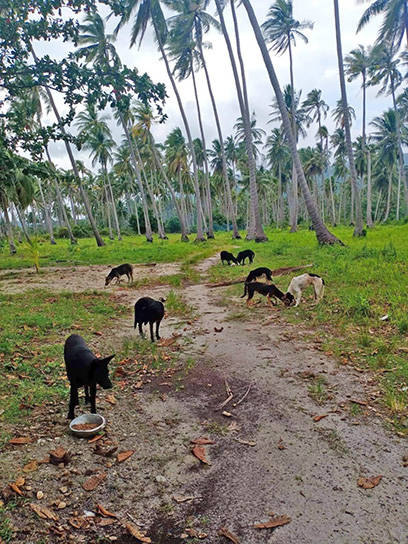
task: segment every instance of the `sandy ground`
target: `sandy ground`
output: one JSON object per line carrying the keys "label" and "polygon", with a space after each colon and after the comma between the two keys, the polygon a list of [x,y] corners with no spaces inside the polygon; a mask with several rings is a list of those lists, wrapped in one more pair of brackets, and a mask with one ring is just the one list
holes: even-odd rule
{"label": "sandy ground", "polygon": [[[7,293],[17,293],[36,288],[47,289],[55,291],[63,291],[80,292],[91,289],[105,289],[105,278],[113,267],[106,265],[93,265],[91,266],[51,267],[41,268],[40,274],[36,274],[33,270],[27,269],[0,271],[0,292]],[[137,265],[133,265],[133,274],[134,280],[149,277],[155,278],[161,276],[176,274],[180,271],[180,267],[178,263],[158,263],[153,266]],[[118,286],[116,280],[106,288],[114,291]],[[120,285],[127,285],[127,280],[126,276],[122,276]]]}
{"label": "sandy ground", "polygon": [[[279,311],[262,306],[254,309],[251,321],[229,320],[229,311],[220,300],[224,289],[209,289],[200,284],[183,288],[184,297],[198,309],[198,319],[184,329],[174,319],[164,321],[162,336],[169,338],[176,328],[184,335],[168,349],[180,349],[179,370],[160,376],[146,376],[129,363],[128,374],[117,376],[114,389],[115,405],[108,402],[109,392],[98,392],[97,408],[108,420],[107,435],[98,443],[106,450],[117,445],[118,449],[110,458],[94,454],[95,445],[72,437],[66,431],[66,404],[52,405],[34,415],[30,429],[20,428],[20,434],[33,436],[33,443],[22,446],[7,446],[2,454],[2,487],[19,474],[15,468],[40,458],[59,445],[74,454],[66,468],[44,463],[28,474],[22,492],[30,499],[8,513],[18,531],[13,542],[30,543],[85,542],[138,542],[124,526],[130,521],[156,544],[202,541],[211,543],[232,542],[218,534],[221,527],[226,527],[241,544],[391,544],[408,542],[408,469],[401,458],[408,453],[407,441],[386,430],[375,410],[376,388],[369,375],[338,364],[304,339],[305,329],[287,325],[280,321]],[[205,436],[215,443],[204,447],[210,464],[206,466],[191,454],[191,440]],[[319,406],[308,394],[315,375],[323,377],[328,398]],[[254,524],[268,521],[271,512],[291,517],[290,523],[275,529],[255,529]],[[40,519],[30,509],[28,502],[47,506],[60,517],[55,521]],[[81,485],[94,474],[106,473],[106,479],[93,491],[85,491]],[[357,485],[358,478],[379,476],[383,478],[374,489],[363,489]],[[118,518],[95,516],[97,503],[116,514]],[[114,459],[117,451],[134,450],[134,454],[121,464]],[[218,407],[226,398],[226,380],[235,397],[223,408]],[[94,343],[101,348],[116,341],[114,335],[108,339],[98,337]],[[350,412],[353,399],[361,403],[361,412],[353,417]],[[202,273],[217,261],[213,258],[199,265]],[[79,519],[83,527],[75,528],[71,522]],[[234,311],[242,301],[230,301]],[[239,405],[233,406],[249,390],[248,394]],[[315,415],[326,415],[319,421],[313,421]],[[35,498],[38,491],[45,493],[42,499]],[[124,334],[132,334],[130,323]]]}

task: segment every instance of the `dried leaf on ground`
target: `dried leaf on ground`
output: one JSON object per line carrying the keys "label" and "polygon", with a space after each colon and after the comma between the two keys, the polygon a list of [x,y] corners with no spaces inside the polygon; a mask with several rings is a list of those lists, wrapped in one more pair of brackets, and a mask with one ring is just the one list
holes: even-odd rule
{"label": "dried leaf on ground", "polygon": [[100,455],[106,457],[108,457],[112,455],[117,451],[118,447],[117,445],[112,446],[111,448],[105,449],[99,444],[96,444],[96,445],[93,451],[95,454]]}
{"label": "dried leaf on ground", "polygon": [[227,529],[224,527],[222,527],[219,531],[219,536],[223,536],[228,539],[235,544],[240,544],[240,542],[236,536]]}
{"label": "dried leaf on ground", "polygon": [[15,484],[19,487],[23,486],[25,483],[25,478],[23,476],[19,476],[15,482]]}
{"label": "dried leaf on ground", "polygon": [[368,403],[365,401],[360,400],[356,399],[350,399],[350,402],[364,406],[366,406]]}
{"label": "dried leaf on ground", "polygon": [[206,533],[200,532],[195,529],[191,528],[187,528],[186,530],[185,528],[185,533],[189,536],[193,538],[203,539],[207,538],[208,535]]}
{"label": "dried leaf on ground", "polygon": [[206,437],[199,437],[199,438],[191,440],[192,445],[193,444],[200,445],[213,445],[216,443]]}
{"label": "dried leaf on ground", "polygon": [[34,503],[30,503],[29,505],[32,510],[41,518],[44,519],[48,519],[56,521],[59,519],[58,515],[51,510],[47,507],[42,505],[39,505]]}
{"label": "dried leaf on ground", "polygon": [[403,462],[403,467],[408,467],[408,455],[404,455],[406,456],[403,456],[402,460]]}
{"label": "dried leaf on ground", "polygon": [[68,521],[73,528],[79,529],[85,525],[87,524],[87,520],[83,518],[75,517],[71,518]]}
{"label": "dried leaf on ground", "polygon": [[280,438],[278,442],[278,445],[277,446],[279,450],[285,450],[286,448],[286,447],[283,442],[282,438]]}
{"label": "dried leaf on ground", "polygon": [[259,529],[267,529],[279,527],[287,524],[291,522],[291,518],[285,515],[281,515],[283,516],[274,516],[268,521],[264,523],[256,524],[255,523],[254,528]]}
{"label": "dried leaf on ground", "polygon": [[106,473],[103,472],[92,476],[85,481],[82,485],[83,489],[87,491],[91,491],[95,489],[106,477]]}
{"label": "dried leaf on ground", "polygon": [[114,395],[110,394],[109,393],[106,397],[106,401],[110,403],[111,405],[115,405],[117,402],[117,401]]}
{"label": "dried leaf on ground", "polygon": [[97,521],[98,526],[102,527],[107,526],[109,526],[115,523],[116,523],[117,520],[110,518],[99,518]]}
{"label": "dried leaf on ground", "polygon": [[10,444],[15,445],[20,445],[27,444],[32,442],[32,439],[29,437],[13,437],[9,442]]}
{"label": "dried leaf on ground", "polygon": [[161,339],[158,344],[162,347],[167,347],[173,344],[177,341],[178,337],[172,337],[165,339]]}
{"label": "dried leaf on ground", "polygon": [[133,455],[136,452],[133,450],[129,450],[125,451],[118,453],[117,458],[118,463],[122,463],[123,462]]}
{"label": "dried leaf on ground", "polygon": [[96,442],[101,439],[104,435],[102,434],[98,435],[96,435],[96,436],[88,440],[88,443],[92,443]]}
{"label": "dried leaf on ground", "polygon": [[20,496],[23,496],[23,493],[19,487],[14,483],[10,483],[9,486],[14,492]]}
{"label": "dried leaf on ground", "polygon": [[66,465],[70,462],[71,458],[71,456],[69,452],[63,448],[59,447],[49,452],[50,459],[50,463],[53,464],[57,465],[61,463],[65,464]]}
{"label": "dried leaf on ground", "polygon": [[38,462],[35,460],[32,461],[28,463],[23,467],[23,471],[26,473],[32,472],[38,469]]}
{"label": "dried leaf on ground", "polygon": [[193,455],[198,458],[201,462],[205,464],[210,465],[210,462],[207,460],[206,455],[206,451],[204,447],[202,446],[196,445],[192,450]]}
{"label": "dried leaf on ground", "polygon": [[151,539],[140,532],[138,528],[133,524],[130,523],[126,523],[126,528],[131,535],[138,540],[143,543],[147,544],[151,544]]}
{"label": "dried leaf on ground", "polygon": [[328,416],[330,414],[324,414],[320,415],[316,415],[313,417],[313,421],[317,422],[324,418]]}
{"label": "dried leaf on ground", "polygon": [[380,482],[382,478],[382,475],[377,475],[379,476],[367,478],[361,477],[359,478],[357,483],[359,487],[361,487],[364,489],[371,489],[377,486]]}
{"label": "dried leaf on ground", "polygon": [[36,496],[38,500],[40,500],[44,497],[44,493],[41,491],[37,491]]}
{"label": "dried leaf on ground", "polygon": [[102,505],[98,504],[97,505],[97,509],[100,514],[106,517],[117,518],[118,516],[104,508]]}

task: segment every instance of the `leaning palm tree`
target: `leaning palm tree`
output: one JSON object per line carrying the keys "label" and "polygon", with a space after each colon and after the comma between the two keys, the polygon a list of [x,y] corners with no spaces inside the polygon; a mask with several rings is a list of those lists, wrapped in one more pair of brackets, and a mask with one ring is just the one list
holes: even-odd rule
{"label": "leaning palm tree", "polygon": [[307,183],[297,149],[296,139],[293,131],[292,126],[284,101],[281,89],[260,27],[251,4],[249,0],[242,0],[247,13],[265,64],[281,113],[284,130],[291,152],[296,171],[307,209],[313,225],[319,243],[324,244],[342,243],[333,234],[329,232],[322,220],[309,189]]}
{"label": "leaning palm tree", "polygon": [[152,25],[157,43],[163,60],[165,63],[166,70],[176,97],[187,136],[189,148],[192,160],[194,185],[197,213],[197,232],[196,241],[204,241],[204,237],[202,217],[202,206],[198,175],[198,169],[196,161],[190,127],[185,111],[183,103],[171,69],[165,46],[168,38],[168,30],[164,15],[161,6],[160,0],[127,0],[125,9],[119,9],[120,20],[115,31],[117,32],[129,21],[134,11],[136,12],[134,24],[132,30],[130,46],[133,46],[139,39],[139,46],[142,41],[149,23]]}
{"label": "leaning palm tree", "polygon": [[372,18],[377,15],[383,14],[384,18],[377,39],[377,43],[382,43],[394,41],[399,50],[405,33],[408,47],[408,0],[367,0],[373,3],[366,9],[361,18],[358,25],[357,32],[367,25]]}
{"label": "leaning palm tree", "polygon": [[[294,18],[293,13],[293,0],[275,0],[275,3],[270,7],[267,18],[262,27],[266,41],[271,44],[271,49],[275,50],[279,55],[288,52],[289,56],[290,82],[290,86],[292,93],[291,108],[292,106],[292,129],[296,137],[295,108],[293,58],[292,46],[296,45],[296,39],[301,39],[304,43],[308,43],[308,39],[302,30],[313,28],[313,24],[309,21],[299,21]],[[291,232],[296,231],[298,210],[297,195],[298,191],[297,184],[296,170],[293,167],[293,211],[291,221]]]}
{"label": "leaning palm tree", "polygon": [[350,117],[348,107],[343,58],[342,49],[341,37],[340,18],[338,0],[334,0],[334,5],[335,25],[338,63],[341,93],[341,97],[345,132],[348,158],[349,162],[352,188],[354,196],[355,208],[355,215],[356,219],[355,223],[354,236],[362,236],[366,233],[363,228],[363,220],[360,196],[357,180],[357,175],[354,158],[352,145],[350,125]]}

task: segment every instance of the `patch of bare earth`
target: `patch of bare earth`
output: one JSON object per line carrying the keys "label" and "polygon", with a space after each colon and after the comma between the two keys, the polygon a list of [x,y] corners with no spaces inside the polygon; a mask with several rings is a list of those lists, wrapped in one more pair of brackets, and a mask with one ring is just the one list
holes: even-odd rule
{"label": "patch of bare earth", "polygon": [[[39,275],[29,269],[0,271],[0,292],[9,293],[19,293],[33,288],[49,289],[55,291],[63,291],[80,292],[88,290],[98,289],[103,290],[106,277],[112,268],[112,266],[106,265],[92,265],[88,266],[54,267],[47,267],[41,268]],[[177,263],[158,263],[154,265],[133,265],[133,276],[135,281],[148,277],[154,279],[159,277],[173,274],[177,274],[180,270],[180,265]],[[127,285],[127,280],[126,276],[122,276],[120,285]],[[107,288],[110,289],[117,287],[116,280]]]}
{"label": "patch of bare earth", "polygon": [[[197,308],[199,316],[167,350],[181,354],[174,370],[159,375],[145,374],[136,353],[116,376],[114,391],[98,391],[97,408],[109,421],[105,436],[93,444],[69,435],[65,418],[66,403],[46,407],[34,415],[29,428],[17,427],[18,434],[32,437],[32,444],[5,447],[2,456],[2,488],[21,474],[26,478],[20,489],[26,499],[8,513],[16,529],[15,542],[36,542],[144,542],[130,533],[148,536],[153,543],[208,542],[233,542],[218,533],[223,526],[242,544],[276,543],[283,544],[391,544],[408,542],[408,468],[403,466],[403,456],[408,453],[405,440],[386,430],[375,409],[375,385],[363,374],[338,364],[303,340],[303,329],[280,323],[278,311],[263,306],[254,310],[249,321],[229,321],[227,308],[218,300],[222,291],[194,284],[181,291],[188,302]],[[30,473],[17,470],[36,458],[41,459],[58,446],[73,453],[66,467],[43,463]],[[29,503],[46,506],[58,516],[58,520],[43,519],[30,508]],[[83,488],[87,479],[105,474],[92,492]],[[176,323],[168,321],[163,328],[163,336],[170,338]],[[119,464],[116,454],[132,450],[132,455]],[[191,444],[192,439],[206,437],[214,444]],[[199,265],[202,273],[215,262],[214,258]],[[98,444],[105,453],[116,447],[107,457],[94,451]],[[118,517],[104,515],[98,504]],[[96,340],[102,349],[105,340],[102,336]],[[352,417],[352,405],[360,407]]]}

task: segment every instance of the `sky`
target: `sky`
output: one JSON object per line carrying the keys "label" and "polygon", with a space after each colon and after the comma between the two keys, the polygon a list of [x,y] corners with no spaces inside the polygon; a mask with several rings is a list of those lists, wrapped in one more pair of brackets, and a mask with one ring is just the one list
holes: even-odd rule
{"label": "sky", "polygon": [[[332,110],[340,96],[333,4],[332,0],[294,0],[294,17],[299,20],[307,20],[314,23],[314,30],[305,30],[310,42],[306,44],[301,41],[297,42],[294,51],[294,74],[296,91],[302,89],[302,101],[310,90],[317,88],[322,90],[322,96]],[[137,68],[141,74],[147,72],[154,82],[165,83],[168,95],[164,108],[168,118],[166,123],[154,126],[153,132],[157,142],[163,142],[169,132],[177,127],[183,128],[181,116],[166,73],[165,67],[153,39],[152,31],[149,27],[140,47],[129,48],[131,24],[123,27],[118,36],[115,45],[123,63],[132,68]],[[238,14],[241,41],[246,71],[250,106],[256,117],[258,126],[269,133],[276,124],[268,123],[274,95],[258,46],[244,8],[240,6]],[[212,30],[205,37],[213,46],[205,54],[220,117],[224,139],[233,133],[233,127],[240,114],[235,85],[224,38],[219,32]],[[356,36],[356,26],[367,4],[357,0],[339,0],[342,31],[343,55],[345,55],[360,44],[367,46],[374,43],[382,16],[376,18]],[[218,137],[204,75],[199,73],[197,79],[207,147],[209,148],[213,139]],[[191,79],[179,83],[180,92],[187,113],[193,137],[199,137],[199,128]],[[353,139],[361,133],[362,114],[361,99],[361,82],[357,80],[347,85],[348,101],[355,109],[357,117],[352,126]],[[389,97],[376,97],[376,88],[370,88],[367,97],[367,116],[368,122],[392,105]],[[289,82],[289,62],[287,54],[280,55],[270,52],[282,88]],[[51,144],[52,157],[61,168],[70,168],[62,141]],[[37,44],[38,53],[47,53],[59,57],[67,53],[67,45],[60,43],[54,44]],[[264,21],[272,0],[253,0],[252,4],[260,24]],[[317,127],[312,126],[306,138],[299,141],[299,146],[314,145]],[[120,130],[112,120],[111,127],[115,141],[120,142],[122,138]],[[226,11],[227,26],[233,39],[233,27],[229,7]],[[90,162],[86,151],[77,152],[77,158],[83,160],[90,168]],[[324,122],[331,133],[336,128],[330,114]],[[107,31],[111,33],[116,21],[112,18],[107,21]],[[213,2],[208,9],[211,14],[215,15],[215,6]],[[63,97],[56,97],[59,104],[63,108]],[[106,16],[109,12],[101,10],[101,15]],[[48,119],[53,122],[52,113]]]}

